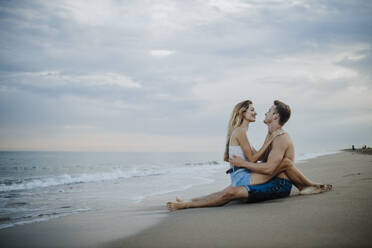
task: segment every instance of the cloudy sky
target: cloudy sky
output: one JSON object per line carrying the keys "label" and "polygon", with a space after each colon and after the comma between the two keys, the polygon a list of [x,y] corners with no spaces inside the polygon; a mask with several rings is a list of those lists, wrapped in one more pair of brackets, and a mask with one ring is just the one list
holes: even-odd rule
{"label": "cloudy sky", "polygon": [[258,121],[249,127],[249,139],[257,147],[262,144],[267,129],[262,122],[265,112],[275,99],[280,99],[292,106],[292,116],[286,128],[290,133],[299,151],[333,150],[353,145],[372,145],[372,1],[342,0],[327,1],[271,0],[193,0],[147,1],[143,0],[87,1],[14,1],[0,0],[0,150],[125,151],[224,151],[227,122],[234,105],[241,100],[252,99],[258,112]]}

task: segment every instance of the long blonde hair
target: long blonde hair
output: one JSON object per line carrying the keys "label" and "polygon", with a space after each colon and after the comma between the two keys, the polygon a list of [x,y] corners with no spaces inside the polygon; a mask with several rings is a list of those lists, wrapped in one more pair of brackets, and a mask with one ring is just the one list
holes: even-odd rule
{"label": "long blonde hair", "polygon": [[243,114],[249,107],[252,103],[250,100],[245,100],[235,105],[229,121],[228,123],[228,127],[226,140],[226,144],[224,156],[224,161],[228,162],[229,158],[229,148],[230,140],[232,133],[233,130],[241,125],[244,121]]}

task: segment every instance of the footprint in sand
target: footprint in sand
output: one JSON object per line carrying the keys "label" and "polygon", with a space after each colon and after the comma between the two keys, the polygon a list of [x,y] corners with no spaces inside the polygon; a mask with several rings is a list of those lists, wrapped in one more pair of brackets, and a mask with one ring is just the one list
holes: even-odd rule
{"label": "footprint in sand", "polygon": [[361,173],[350,173],[352,174],[347,174],[342,177],[345,177],[353,176],[357,175],[361,175]]}
{"label": "footprint in sand", "polygon": [[372,178],[363,178],[360,180],[372,180]]}

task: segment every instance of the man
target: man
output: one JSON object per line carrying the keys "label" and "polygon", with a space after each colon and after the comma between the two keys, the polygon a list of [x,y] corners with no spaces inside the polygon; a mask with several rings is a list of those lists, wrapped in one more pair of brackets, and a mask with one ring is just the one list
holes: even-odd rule
{"label": "man", "polygon": [[[247,201],[259,201],[289,196],[293,182],[300,191],[300,194],[313,194],[320,193],[331,190],[332,185],[317,184],[312,182],[303,175],[294,165],[294,158],[295,154],[294,145],[288,133],[282,132],[282,127],[288,120],[291,114],[290,107],[286,104],[280,101],[276,100],[265,115],[264,123],[267,124],[269,134],[279,131],[283,133],[275,138],[269,149],[267,159],[261,163],[253,163],[246,161],[239,157],[234,156],[230,161],[231,165],[238,167],[243,167],[251,170],[258,175],[255,176],[255,182],[250,182],[250,185],[247,185],[235,187],[229,186],[223,190],[206,196],[192,199],[191,201],[185,202],[177,198],[177,202],[168,202],[167,207],[170,211],[187,208],[219,206],[238,199]],[[264,184],[259,184],[268,180],[272,179]]]}

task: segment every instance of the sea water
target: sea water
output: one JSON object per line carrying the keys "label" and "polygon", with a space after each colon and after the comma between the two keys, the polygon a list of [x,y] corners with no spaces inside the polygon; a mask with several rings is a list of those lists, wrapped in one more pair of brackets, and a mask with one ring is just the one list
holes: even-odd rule
{"label": "sea water", "polygon": [[[187,189],[193,186],[213,182],[213,173],[218,170],[223,171],[228,168],[228,164],[222,161],[222,155],[218,153],[119,153],[97,152],[0,152],[0,229],[36,222],[49,220],[55,218],[88,211],[94,211],[119,207],[124,208],[140,202],[148,197]],[[296,160],[297,162],[323,155],[335,153],[333,152],[301,154]]]}

